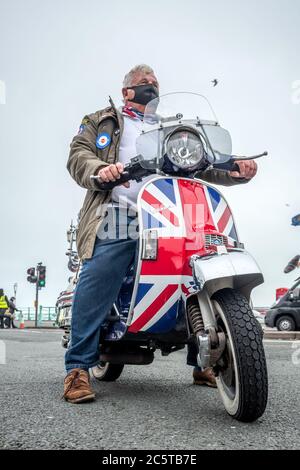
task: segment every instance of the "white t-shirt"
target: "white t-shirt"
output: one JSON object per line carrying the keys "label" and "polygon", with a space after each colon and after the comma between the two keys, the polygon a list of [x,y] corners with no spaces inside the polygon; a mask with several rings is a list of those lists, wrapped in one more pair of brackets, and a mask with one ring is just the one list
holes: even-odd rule
{"label": "white t-shirt", "polygon": [[[121,139],[119,151],[119,161],[125,166],[131,159],[137,155],[136,144],[136,138],[140,135],[143,123],[139,118],[131,118],[130,116],[124,115],[124,130]],[[127,188],[122,185],[113,188],[112,193],[112,200],[122,206],[132,207],[132,208],[136,209],[137,200],[138,194],[142,186],[148,181],[154,178],[157,175],[149,175],[140,182],[130,181],[130,188]]]}

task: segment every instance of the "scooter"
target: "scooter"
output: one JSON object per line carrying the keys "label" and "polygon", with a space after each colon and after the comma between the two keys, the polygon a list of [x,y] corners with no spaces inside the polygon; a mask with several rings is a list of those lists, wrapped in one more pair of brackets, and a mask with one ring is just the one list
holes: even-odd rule
{"label": "scooter", "polygon": [[[125,168],[121,178],[115,182],[98,184],[104,190],[110,190],[115,186],[131,180],[140,181],[147,176],[156,175],[146,182],[140,191],[137,204],[139,235],[137,262],[130,269],[124,281],[117,299],[101,333],[99,364],[91,369],[92,376],[101,381],[115,381],[121,374],[125,364],[147,365],[153,362],[155,350],[160,350],[164,357],[189,345],[194,350],[198,365],[203,368],[212,367],[215,374],[219,393],[228,414],[238,421],[251,422],[262,416],[266,408],[268,393],[268,378],[261,329],[252,312],[250,296],[253,289],[263,283],[263,276],[256,262],[240,242],[232,213],[227,201],[215,187],[201,180],[201,173],[209,168],[224,170],[238,170],[235,160],[260,158],[268,152],[248,158],[233,156],[230,133],[220,126],[208,101],[201,95],[190,93],[171,93],[151,101],[146,107],[142,130],[136,142],[137,154]],[[206,119],[204,107],[214,116]]]}

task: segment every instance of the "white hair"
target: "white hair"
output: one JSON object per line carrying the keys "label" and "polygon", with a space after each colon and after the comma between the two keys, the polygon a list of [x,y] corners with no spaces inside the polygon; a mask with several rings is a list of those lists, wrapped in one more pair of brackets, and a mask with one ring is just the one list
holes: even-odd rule
{"label": "white hair", "polygon": [[123,82],[123,87],[126,88],[131,86],[134,75],[137,73],[154,74],[154,73],[153,69],[149,66],[145,64],[141,64],[134,66],[125,76]]}

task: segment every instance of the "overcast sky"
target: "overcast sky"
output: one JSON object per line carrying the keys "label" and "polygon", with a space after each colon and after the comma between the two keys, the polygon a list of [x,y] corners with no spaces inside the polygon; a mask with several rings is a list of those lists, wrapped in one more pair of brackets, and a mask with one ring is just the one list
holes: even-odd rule
{"label": "overcast sky", "polygon": [[[227,188],[223,191],[233,209],[241,240],[258,261],[265,276],[265,284],[254,291],[255,305],[267,305],[274,301],[276,287],[289,286],[297,274],[284,275],[282,271],[288,260],[300,251],[300,228],[291,227],[290,218],[300,211],[299,176],[299,159],[300,81],[300,0],[216,0],[212,2],[200,0],[173,1],[112,0],[108,2],[99,0],[0,0],[0,87],[1,225],[0,286],[11,296],[14,282],[18,282],[18,306],[33,306],[34,286],[26,283],[26,269],[40,261],[47,265],[47,288],[41,291],[41,305],[54,305],[58,294],[65,286],[68,277],[65,234],[70,220],[75,219],[85,193],[74,183],[65,169],[71,138],[76,134],[83,116],[107,106],[109,94],[120,104],[123,75],[136,63],[147,63],[154,68],[159,79],[162,93],[174,91],[191,91],[205,94],[211,101],[222,125],[231,131],[235,153],[247,154],[268,150],[270,156],[259,162],[259,172],[254,181],[243,187]],[[215,77],[221,81],[215,89],[210,82]]]}

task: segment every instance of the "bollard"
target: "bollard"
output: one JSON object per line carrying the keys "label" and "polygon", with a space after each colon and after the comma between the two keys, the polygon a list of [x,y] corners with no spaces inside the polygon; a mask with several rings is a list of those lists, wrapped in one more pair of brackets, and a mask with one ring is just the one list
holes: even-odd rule
{"label": "bollard", "polygon": [[23,314],[24,313],[20,313],[20,318],[19,329],[24,329],[25,327],[24,319]]}

